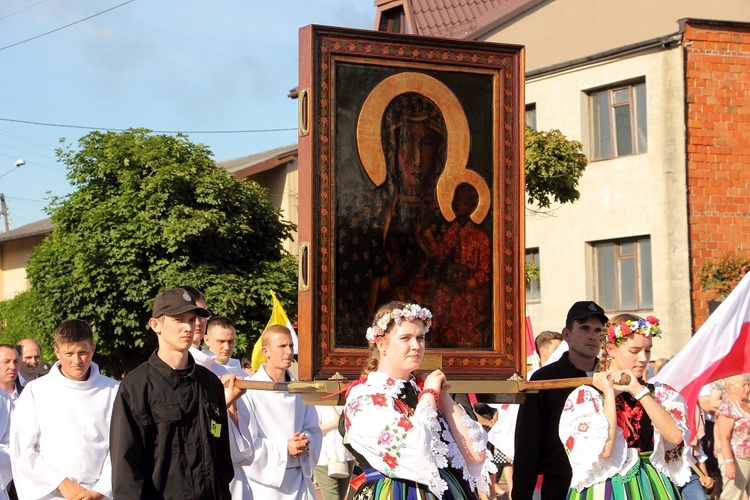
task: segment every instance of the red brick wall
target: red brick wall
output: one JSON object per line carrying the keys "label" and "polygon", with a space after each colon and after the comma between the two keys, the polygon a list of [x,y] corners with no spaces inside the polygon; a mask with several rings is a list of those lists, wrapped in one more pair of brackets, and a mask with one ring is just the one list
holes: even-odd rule
{"label": "red brick wall", "polygon": [[708,316],[708,300],[717,298],[716,293],[701,292],[699,274],[701,266],[708,260],[730,253],[750,255],[750,24],[726,23],[688,20],[685,24],[684,36],[686,93],[688,221],[690,234],[691,292],[694,330],[701,326]]}

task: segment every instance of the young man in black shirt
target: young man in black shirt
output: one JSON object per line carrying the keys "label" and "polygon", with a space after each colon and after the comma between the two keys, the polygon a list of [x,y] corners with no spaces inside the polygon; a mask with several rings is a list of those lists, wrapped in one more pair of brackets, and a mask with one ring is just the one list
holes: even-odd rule
{"label": "young man in black shirt", "polygon": [[[567,496],[572,477],[572,471],[558,432],[560,417],[566,398],[573,389],[553,389],[527,395],[519,410],[515,436],[515,454],[513,462],[513,486],[511,497],[518,500],[531,500],[539,474],[543,475],[541,492],[542,500],[564,500]],[[542,367],[531,376],[530,380],[545,380],[591,376],[596,368],[601,347],[601,336],[608,318],[601,307],[593,301],[578,301],[570,308],[562,335],[569,349],[559,360]]]}
{"label": "young man in black shirt", "polygon": [[156,298],[149,324],[158,337],[159,347],[146,362],[127,375],[122,381],[114,406],[110,435],[110,448],[113,473],[113,494],[118,500],[135,499],[231,499],[229,484],[233,475],[224,387],[216,375],[196,363],[188,352],[198,316],[209,317],[209,311],[197,305],[192,295],[182,288],[174,288],[164,292]]}

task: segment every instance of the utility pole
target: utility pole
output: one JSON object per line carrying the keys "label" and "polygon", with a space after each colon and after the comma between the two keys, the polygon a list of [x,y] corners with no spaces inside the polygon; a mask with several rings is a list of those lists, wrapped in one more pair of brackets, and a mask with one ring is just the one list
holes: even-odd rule
{"label": "utility pole", "polygon": [[6,234],[9,230],[9,225],[7,205],[5,199],[4,194],[0,192],[0,214],[2,214],[4,219],[4,225]]}

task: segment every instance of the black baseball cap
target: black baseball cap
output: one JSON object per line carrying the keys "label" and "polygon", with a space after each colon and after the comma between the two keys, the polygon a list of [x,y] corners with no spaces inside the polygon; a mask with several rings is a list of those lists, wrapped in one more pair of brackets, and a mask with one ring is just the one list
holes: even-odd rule
{"label": "black baseball cap", "polygon": [[163,292],[155,299],[152,312],[152,317],[157,318],[163,315],[175,316],[190,311],[195,311],[198,316],[205,317],[210,317],[209,311],[196,305],[194,297],[186,290],[182,288],[173,288]]}
{"label": "black baseball cap", "polygon": [[605,325],[608,321],[608,318],[605,314],[605,310],[593,301],[578,301],[570,308],[567,315],[566,322],[572,320],[584,320],[592,316],[597,316]]}

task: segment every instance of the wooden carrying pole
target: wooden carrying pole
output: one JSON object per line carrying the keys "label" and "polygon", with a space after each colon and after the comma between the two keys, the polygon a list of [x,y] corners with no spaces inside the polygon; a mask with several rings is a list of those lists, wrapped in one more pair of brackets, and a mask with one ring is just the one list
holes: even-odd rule
{"label": "wooden carrying pole", "polygon": [[[578,386],[592,383],[592,377],[561,379],[537,381],[510,380],[506,381],[460,381],[450,382],[452,393],[467,393],[524,392],[555,389],[574,388]],[[352,382],[347,380],[327,380],[307,382],[283,382],[255,381],[244,379],[239,379],[234,383],[238,389],[301,393],[306,392],[317,392],[334,387],[338,390]]]}
{"label": "wooden carrying pole", "polygon": [[340,405],[345,403],[343,392],[340,393],[338,397],[331,397],[334,394],[343,390],[350,382],[346,380],[326,380],[306,382],[298,381],[286,382],[255,381],[244,379],[237,379],[235,382],[235,387],[246,390],[260,390],[282,392],[296,393],[301,395],[305,404],[312,405]]}
{"label": "wooden carrying pole", "polygon": [[[512,380],[463,380],[449,381],[450,393],[472,393],[486,395],[479,400],[490,402],[509,403],[523,403],[525,393],[556,389],[572,389],[581,385],[592,384],[592,377],[536,381]],[[237,379],[235,383],[236,388],[248,390],[260,390],[295,393],[302,395],[305,404],[320,405],[339,405],[344,404],[344,391],[351,381],[343,379],[284,382],[255,381]],[[339,397],[333,397],[337,392]]]}

